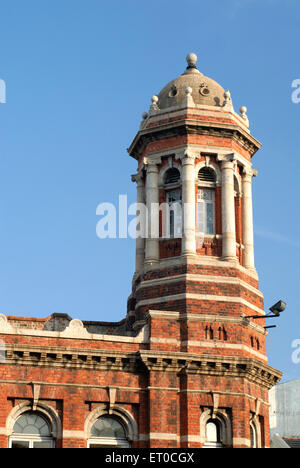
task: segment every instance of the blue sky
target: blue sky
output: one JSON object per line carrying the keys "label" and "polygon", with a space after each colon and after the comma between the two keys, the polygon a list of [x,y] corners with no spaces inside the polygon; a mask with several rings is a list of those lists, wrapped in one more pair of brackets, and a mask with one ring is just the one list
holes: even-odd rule
{"label": "blue sky", "polygon": [[183,1],[88,0],[1,0],[0,57],[0,78],[7,84],[7,103],[0,106],[0,314],[43,317],[57,311],[86,320],[119,320],[124,317],[134,269],[134,240],[99,240],[95,234],[97,205],[103,201],[116,202],[119,194],[127,194],[130,202],[135,200],[135,188],[129,178],[136,170],[136,163],[127,154],[126,150],[137,132],[142,112],[148,110],[151,96],[156,93],[170,80],[184,71],[186,53],[193,51],[198,54],[198,69],[230,90],[236,110],[242,105],[247,105],[252,134],[264,144],[253,162],[259,173],[254,183],[254,205],[256,260],[266,309],[281,297],[288,302],[288,308],[270,332],[268,342],[270,364],[284,371],[286,381],[300,376],[300,365],[292,364],[292,340],[300,339],[299,254],[300,106],[291,102],[292,81],[300,78],[299,57],[299,35],[300,5],[297,0],[188,0]]}

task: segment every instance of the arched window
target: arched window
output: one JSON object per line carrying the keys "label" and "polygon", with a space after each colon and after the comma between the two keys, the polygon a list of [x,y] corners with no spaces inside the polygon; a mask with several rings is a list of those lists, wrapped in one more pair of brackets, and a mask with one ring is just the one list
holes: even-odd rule
{"label": "arched window", "polygon": [[207,167],[203,167],[199,172],[198,174],[198,178],[199,182],[206,183],[216,184],[216,177],[215,173],[211,168]]}
{"label": "arched window", "polygon": [[181,195],[180,189],[178,186],[180,183],[180,171],[176,168],[171,168],[167,170],[165,176],[164,181],[166,193],[166,201],[167,207],[166,226],[163,226],[163,237],[172,238],[180,238],[182,231],[182,218]]}
{"label": "arched window", "polygon": [[91,448],[115,447],[124,448],[129,448],[130,446],[127,435],[126,429],[123,423],[118,419],[114,417],[108,415],[104,415],[97,419],[94,423],[91,429],[90,438],[88,442],[88,447]]}
{"label": "arched window", "polygon": [[211,168],[207,167],[203,167],[198,174],[198,183],[197,206],[197,225],[198,233],[206,234],[211,235],[215,234],[215,195],[216,177],[215,173]]}
{"label": "arched window", "polygon": [[174,184],[178,184],[180,181],[180,173],[178,169],[173,167],[173,168],[168,169],[165,175],[165,177],[164,181],[165,185]]}
{"label": "arched window", "polygon": [[222,448],[220,424],[218,420],[214,419],[209,419],[206,425],[206,439],[204,447],[207,448]]}
{"label": "arched window", "polygon": [[51,428],[49,423],[39,412],[29,411],[21,415],[16,421],[13,428],[13,433],[10,438],[9,445],[10,448],[54,448],[54,440],[51,433]]}

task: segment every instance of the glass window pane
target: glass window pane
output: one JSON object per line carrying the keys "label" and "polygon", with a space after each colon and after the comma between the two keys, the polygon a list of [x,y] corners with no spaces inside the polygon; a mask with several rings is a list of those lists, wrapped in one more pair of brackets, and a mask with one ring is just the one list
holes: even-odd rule
{"label": "glass window pane", "polygon": [[29,441],[12,441],[11,448],[15,448],[20,449],[24,448],[29,449]]}
{"label": "glass window pane", "polygon": [[206,426],[206,437],[207,441],[213,443],[217,443],[218,441],[218,432],[216,423],[212,422],[208,422]]}
{"label": "glass window pane", "polygon": [[52,443],[47,441],[41,441],[39,442],[34,442],[33,444],[33,448],[42,448],[47,449],[52,448]]}
{"label": "glass window pane", "polygon": [[172,210],[170,210],[170,237],[173,238],[174,236],[174,211]]}
{"label": "glass window pane", "polygon": [[204,219],[204,203],[202,202],[198,202],[197,207],[197,213],[198,231],[199,233],[203,233],[205,232]]}
{"label": "glass window pane", "polygon": [[207,203],[206,206],[206,233],[209,234],[214,234],[214,207],[212,203]]}
{"label": "glass window pane", "polygon": [[102,416],[94,424],[92,428],[91,433],[92,437],[99,437],[114,438],[125,439],[126,435],[125,431],[121,423],[114,418]]}
{"label": "glass window pane", "polygon": [[20,416],[16,422],[12,431],[16,434],[31,434],[43,436],[50,436],[51,434],[50,427],[46,420],[41,416],[37,413],[32,412],[28,412]]}

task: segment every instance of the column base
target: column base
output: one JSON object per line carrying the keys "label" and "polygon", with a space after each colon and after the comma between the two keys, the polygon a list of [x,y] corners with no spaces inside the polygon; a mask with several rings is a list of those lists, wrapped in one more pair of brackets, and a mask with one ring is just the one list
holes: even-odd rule
{"label": "column base", "polygon": [[182,258],[195,258],[197,255],[197,253],[195,252],[182,252],[181,255]]}
{"label": "column base", "polygon": [[229,256],[225,256],[221,257],[222,262],[223,261],[227,261],[230,262],[239,263],[239,261],[237,257]]}

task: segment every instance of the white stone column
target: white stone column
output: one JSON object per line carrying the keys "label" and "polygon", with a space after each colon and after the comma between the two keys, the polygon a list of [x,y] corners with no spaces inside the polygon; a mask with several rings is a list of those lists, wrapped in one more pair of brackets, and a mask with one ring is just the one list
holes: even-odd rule
{"label": "white stone column", "polygon": [[182,205],[183,215],[182,238],[182,255],[196,255],[196,243],[195,208],[195,155],[190,154],[187,150],[181,158],[182,164]]}
{"label": "white stone column", "polygon": [[148,222],[146,243],[145,262],[149,264],[155,263],[159,261],[159,200],[158,177],[158,170],[157,163],[148,160],[145,164],[146,170],[146,202]]}
{"label": "white stone column", "polygon": [[[136,237],[136,265],[135,270],[136,274],[141,271],[144,265],[145,257],[145,237]],[[145,192],[144,181],[143,177],[141,173],[132,176],[132,181],[137,183],[137,204],[141,205],[145,203]],[[146,221],[143,217],[143,213],[139,213],[139,219],[140,223],[146,223]],[[145,226],[141,226],[139,231],[143,234],[145,231]]]}
{"label": "white stone column", "polygon": [[222,176],[222,258],[225,260],[237,260],[236,253],[236,240],[235,217],[234,188],[234,172],[233,155],[229,155],[223,159],[221,164]]}
{"label": "white stone column", "polygon": [[253,222],[253,217],[252,194],[252,179],[253,175],[256,175],[256,172],[251,169],[247,169],[245,168],[243,172],[242,185],[243,196],[242,201],[243,234],[244,254],[244,259],[243,263],[245,268],[251,269],[255,269],[254,258],[254,245]]}

